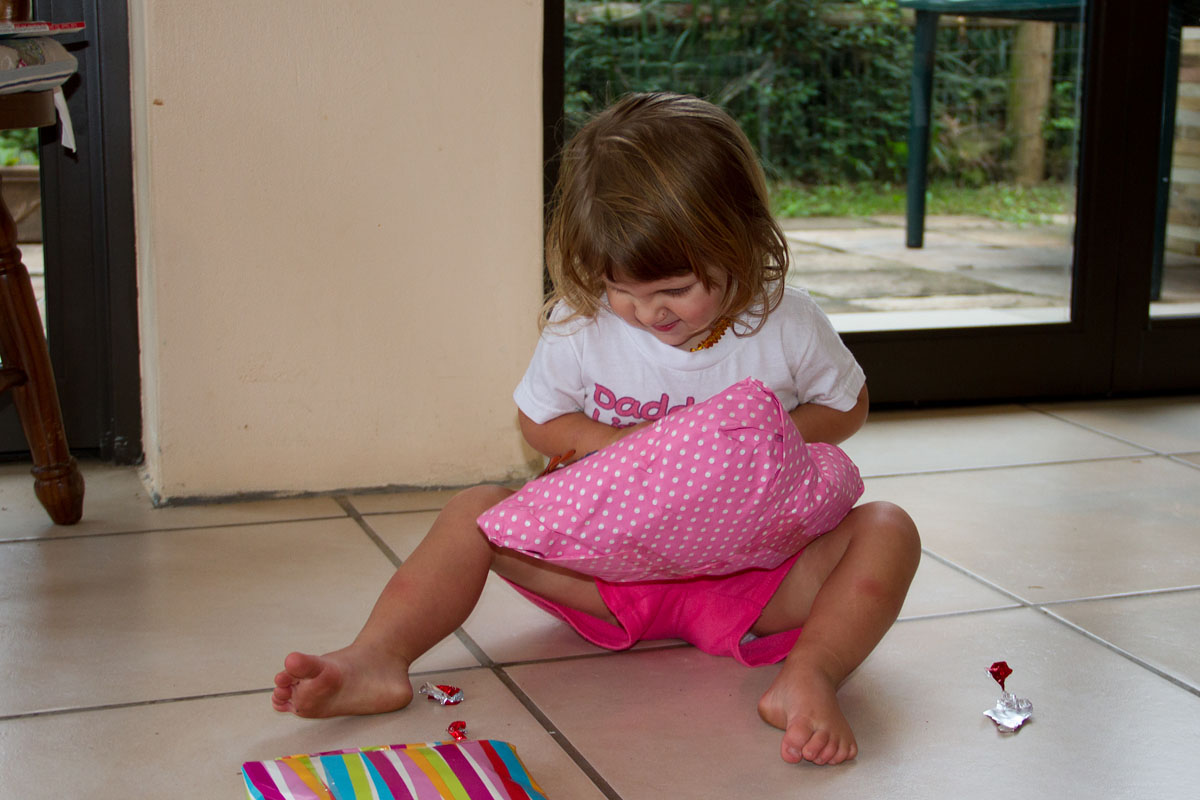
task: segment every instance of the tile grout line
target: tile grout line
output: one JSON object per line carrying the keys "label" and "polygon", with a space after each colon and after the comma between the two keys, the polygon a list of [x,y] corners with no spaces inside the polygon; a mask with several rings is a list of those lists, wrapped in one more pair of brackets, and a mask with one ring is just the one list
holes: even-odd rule
{"label": "tile grout line", "polygon": [[[1017,608],[1026,608],[1036,612],[1124,658],[1134,664],[1194,695],[1200,696],[1200,689],[1164,671],[1098,635],[1066,619],[1047,607],[1091,600],[1113,599],[1169,593],[1192,591],[1199,587],[1174,587],[1162,590],[1153,590],[1039,603],[1027,600],[941,556],[922,547],[923,553],[966,576],[1000,592],[1018,603]],[[931,619],[992,611],[1013,610],[1013,606],[1006,608],[983,609],[964,612],[955,612],[945,615],[928,615],[900,620],[896,622]]]}
{"label": "tile grout line", "polygon": [[129,709],[185,702],[247,696],[258,694],[267,694],[273,691],[272,687],[259,689],[237,690],[200,694],[103,704],[99,705],[29,711],[5,715],[0,715],[0,722],[4,722],[91,712]]}
{"label": "tile grout line", "polygon": [[[1065,599],[1040,601],[1028,600],[949,559],[922,546],[923,554],[965,576],[1005,595],[1021,607],[1038,607],[1104,600],[1187,592],[1200,590],[1200,584],[1173,586],[1157,589],[1146,589],[1097,595],[1090,595]],[[921,619],[947,615],[953,615],[978,611],[1001,610],[1001,606],[996,608],[976,609],[905,617],[904,619]]]}
{"label": "tile grout line", "polygon": [[[453,634],[483,668],[488,669],[506,688],[608,800],[623,800],[620,796],[564,734],[560,732],[550,719],[516,683],[500,664],[496,663],[460,625]],[[387,556],[394,566],[399,567],[403,562],[372,528],[353,504],[348,496],[342,495],[334,498],[350,518],[354,520],[375,545]]]}
{"label": "tile grout line", "polygon": [[1067,418],[1049,410],[1036,408],[1029,404],[1022,404],[1026,409],[1045,416],[1090,432],[1103,437],[1134,447],[1140,448],[1159,456],[1170,457],[1172,454],[1131,440],[1090,425]]}
{"label": "tile grout line", "polygon": [[374,530],[346,495],[333,496],[334,501],[339,505],[350,519],[354,521],[367,537],[397,569],[403,561],[383,540]]}
{"label": "tile grout line", "polygon": [[693,646],[681,640],[661,640],[662,644],[644,644],[619,651],[603,651],[591,653],[580,653],[569,655],[514,660],[500,663],[498,667],[504,669],[518,667],[565,663],[586,660],[597,659],[624,654],[628,655],[688,648]]}
{"label": "tile grout line", "polygon": [[[620,796],[587,759],[515,682],[502,666],[492,660],[461,626],[453,633],[482,667],[489,670],[506,688],[608,800],[623,800]],[[0,716],[1,722],[89,712],[135,708],[181,702],[269,693],[273,689],[268,688],[213,693],[59,709],[34,711]],[[341,495],[332,498],[394,566],[398,567],[404,562],[373,529],[347,496]],[[161,532],[157,531],[131,531],[100,534],[84,534],[58,538],[75,539],[102,536]],[[340,517],[326,517],[316,519],[340,519]],[[177,530],[193,530],[197,528],[186,528]],[[207,527],[231,527],[227,526],[202,526]],[[29,541],[45,541],[40,538]]]}
{"label": "tile grout line", "polygon": [[84,539],[96,539],[110,537],[213,530],[228,528],[236,528],[299,523],[331,521],[345,519],[345,516],[331,515],[309,517],[277,518],[248,522],[237,522],[144,529],[138,529],[107,531],[98,531],[90,533],[75,533],[46,536],[37,536],[0,539],[0,545],[24,543],[41,543],[61,541],[74,541]]}
{"label": "tile grout line", "polygon": [[1088,596],[1059,600],[1053,600],[1035,604],[1042,607],[1069,605],[1073,604],[1109,600],[1114,600],[1181,593],[1195,592],[1200,590],[1200,584],[1177,586],[1160,589],[1147,589]]}
{"label": "tile grout line", "polygon": [[[7,714],[0,714],[0,722],[101,711],[128,709],[185,702],[267,694],[273,691],[273,687],[208,692],[199,694],[145,699],[94,705],[84,705],[45,709],[38,709]],[[502,665],[486,664],[445,669],[432,669],[416,671],[409,676],[414,679],[429,677],[485,668],[495,671],[507,666],[521,666],[533,664],[552,663],[588,658],[603,657],[609,653],[581,654],[581,655],[507,662]],[[645,648],[649,650],[668,649],[687,645],[667,645],[661,648]]]}
{"label": "tile grout line", "polygon": [[[1060,616],[1047,606],[1062,605],[1094,599],[1110,599],[1108,598],[1090,598],[1082,600],[1056,601],[1045,604],[1025,604],[939,613],[900,618],[894,624],[899,624],[946,619],[964,616],[972,616],[1007,611],[1026,609],[1042,614],[1053,622],[1064,627],[1123,658],[1141,668],[1189,693],[1200,697],[1200,688],[1153,665],[1141,658],[1094,633]],[[1171,589],[1163,592],[1189,591],[1185,589]],[[1148,592],[1135,595],[1154,594],[1158,592]],[[1115,595],[1119,598],[1125,595]]]}
{"label": "tile grout line", "polygon": [[[38,542],[89,539],[104,537],[203,530],[261,525],[336,520],[349,518],[355,521],[364,532],[389,560],[398,565],[401,561],[370,527],[354,507],[340,497],[334,497],[335,502],[345,511],[345,516],[327,516],[292,519],[279,519],[255,522],[209,525],[147,530],[98,532],[91,534],[80,534],[43,538],[33,537],[25,539],[0,541],[0,545],[18,542]],[[219,692],[88,706],[26,712],[8,715],[0,715],[0,722],[69,714],[142,707],[188,701],[243,696],[271,692],[272,688]]]}
{"label": "tile grout line", "polygon": [[990,588],[1004,595],[1022,607],[1033,607],[1033,603],[1003,587],[932,551],[922,546],[922,554],[926,555],[938,562],[965,576]]}
{"label": "tile grout line", "polygon": [[[467,649],[483,668],[487,669],[499,680],[560,748],[609,800],[623,800],[620,796],[570,740],[517,684],[504,668],[518,662],[503,664],[495,662],[471,636],[461,626],[453,632],[460,642]],[[547,659],[548,661],[573,660],[573,659]]]}
{"label": "tile grout line", "polygon": [[503,667],[493,665],[492,672],[496,676],[566,754],[608,800],[622,800],[621,796],[575,746],[570,740],[516,683]]}
{"label": "tile grout line", "polygon": [[1137,445],[1143,452],[1120,455],[1093,457],[1069,458],[1054,460],[960,467],[950,467],[920,470],[880,473],[876,474],[866,473],[862,475],[864,481],[880,479],[921,476],[936,476],[961,473],[1002,470],[1107,462],[1151,458],[1173,458],[1168,454],[1161,453]]}
{"label": "tile grout line", "polygon": [[1141,658],[1094,633],[1062,617],[1050,610],[1034,605],[1033,609],[1061,625],[1105,648],[1162,679],[1195,696],[1200,697],[1200,687],[1195,686],[1161,669],[1154,666]]}
{"label": "tile grout line", "polygon": [[440,507],[431,507],[427,508],[414,508],[390,510],[359,512],[363,517],[399,516],[406,515],[411,515],[427,513],[438,513],[443,509]]}
{"label": "tile grout line", "polygon": [[[404,561],[374,530],[364,516],[353,504],[352,500],[347,496],[343,495],[334,497],[334,499],[380,551],[385,555],[395,568],[399,568]],[[480,666],[495,668],[495,664],[460,625],[453,634],[478,662]]]}
{"label": "tile grout line", "polygon": [[[488,669],[507,689],[553,740],[608,800],[623,800],[620,796],[570,740],[517,684],[504,668],[513,664],[501,664],[494,661],[473,638],[461,626],[453,633],[479,663],[481,667]],[[547,659],[550,661],[574,659]]]}
{"label": "tile grout line", "polygon": [[1193,469],[1197,469],[1200,470],[1200,463],[1192,462],[1182,456],[1186,454],[1191,454],[1190,453],[1176,453],[1167,456],[1167,459],[1171,461]]}
{"label": "tile grout line", "polygon": [[900,624],[914,622],[949,619],[958,617],[985,614],[1015,610],[1028,607],[1017,603],[1012,604],[982,608],[930,613],[910,616],[898,617],[894,624]]}

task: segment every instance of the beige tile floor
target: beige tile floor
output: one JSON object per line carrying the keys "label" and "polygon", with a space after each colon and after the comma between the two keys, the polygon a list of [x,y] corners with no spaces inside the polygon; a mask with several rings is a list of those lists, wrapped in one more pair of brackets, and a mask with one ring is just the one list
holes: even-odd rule
{"label": "beige tile floor", "polygon": [[[422,701],[398,713],[358,719],[307,721],[272,712],[267,697],[272,675],[289,648],[332,649],[352,637],[394,564],[415,546],[447,494],[369,495],[151,509],[134,469],[85,463],[88,492],[83,523],[54,529],[34,501],[26,464],[0,464],[0,769],[6,796],[29,798],[236,798],[241,761],[333,748],[438,739],[451,719],[465,718],[472,736],[509,740],[553,798],[884,798],[1195,798],[1200,772],[1200,397],[877,413],[847,447],[867,477],[868,497],[893,499],[909,509],[922,529],[925,557],[900,621],[841,691],[862,750],[856,762],[836,768],[785,765],[778,757],[778,733],[758,720],[754,704],[775,670],[748,669],[675,643],[649,643],[627,653],[600,652],[495,581],[466,625],[415,664],[419,678],[463,686],[467,701],[453,710]],[[999,658],[1013,665],[1009,687],[1034,702],[1034,720],[1016,735],[1000,735],[982,713],[999,695],[985,668]]]}

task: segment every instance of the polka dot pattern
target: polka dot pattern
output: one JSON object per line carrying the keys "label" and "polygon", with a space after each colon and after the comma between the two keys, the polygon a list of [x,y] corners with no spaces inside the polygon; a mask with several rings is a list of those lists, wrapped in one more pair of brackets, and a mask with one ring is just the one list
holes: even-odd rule
{"label": "polka dot pattern", "polygon": [[836,445],[805,443],[775,395],[760,382],[749,378],[703,402],[684,408],[576,463],[539,478],[479,517],[478,524],[492,542],[608,581],[637,581],[727,574],[750,568],[772,568],[839,523],[864,491],[855,464]]}

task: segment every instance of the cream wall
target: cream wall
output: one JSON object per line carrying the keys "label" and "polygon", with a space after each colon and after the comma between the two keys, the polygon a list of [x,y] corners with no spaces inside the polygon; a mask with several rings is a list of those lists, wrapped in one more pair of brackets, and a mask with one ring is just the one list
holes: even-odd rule
{"label": "cream wall", "polygon": [[233,5],[175,0],[130,0],[139,274],[147,482],[161,500],[268,492],[300,492],[393,485],[460,485],[509,477],[529,469],[533,454],[521,444],[510,394],[533,348],[541,286],[541,3],[530,0],[357,0],[253,0]]}

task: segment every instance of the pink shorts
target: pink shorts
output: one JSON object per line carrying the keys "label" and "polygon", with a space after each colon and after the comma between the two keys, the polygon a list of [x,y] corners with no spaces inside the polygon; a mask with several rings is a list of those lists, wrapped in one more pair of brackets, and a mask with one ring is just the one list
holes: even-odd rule
{"label": "pink shorts", "polygon": [[586,640],[603,648],[615,650],[627,649],[640,640],[681,638],[707,653],[730,656],[748,667],[780,662],[787,656],[800,634],[800,628],[756,638],[747,636],[797,557],[798,553],[773,570],[750,569],[729,575],[679,580],[613,583],[596,578],[597,587],[605,603],[620,625],[613,625],[584,612],[550,601],[515,584],[510,584],[536,605],[566,621]]}

